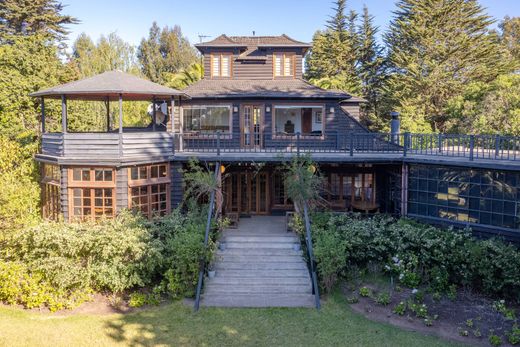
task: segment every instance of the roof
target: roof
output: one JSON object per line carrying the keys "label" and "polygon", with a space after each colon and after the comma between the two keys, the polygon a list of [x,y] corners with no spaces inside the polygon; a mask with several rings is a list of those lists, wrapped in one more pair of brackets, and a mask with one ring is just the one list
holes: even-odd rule
{"label": "roof", "polygon": [[193,98],[294,98],[309,98],[332,99],[352,99],[351,95],[341,91],[326,90],[313,85],[301,79],[257,80],[210,79],[203,79],[188,87],[182,90]]}
{"label": "roof", "polygon": [[54,98],[59,98],[64,95],[71,99],[94,100],[116,99],[122,94],[124,100],[149,100],[155,97],[160,98],[179,96],[185,98],[190,98],[186,94],[175,89],[169,88],[150,81],[118,70],[104,72],[94,76],[31,93],[30,96],[40,96]]}
{"label": "roof", "polygon": [[212,40],[194,45],[198,48],[207,47],[284,47],[299,47],[308,48],[312,46],[310,44],[295,40],[284,34],[277,36],[228,36],[223,34]]}

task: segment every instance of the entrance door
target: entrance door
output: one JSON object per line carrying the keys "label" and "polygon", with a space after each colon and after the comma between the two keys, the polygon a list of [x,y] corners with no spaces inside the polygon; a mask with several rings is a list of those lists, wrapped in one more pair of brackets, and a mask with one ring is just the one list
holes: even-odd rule
{"label": "entrance door", "polygon": [[302,134],[310,134],[312,131],[312,109],[310,108],[302,108],[301,129]]}
{"label": "entrance door", "polygon": [[226,192],[225,200],[226,212],[237,212],[243,214],[268,214],[270,210],[269,183],[269,174],[265,172],[254,173],[247,172],[243,173],[232,173],[226,178],[224,191]]}
{"label": "entrance door", "polygon": [[246,105],[242,107],[241,128],[241,146],[244,148],[261,148],[263,144],[262,137],[262,127],[261,110],[260,106],[256,105]]}

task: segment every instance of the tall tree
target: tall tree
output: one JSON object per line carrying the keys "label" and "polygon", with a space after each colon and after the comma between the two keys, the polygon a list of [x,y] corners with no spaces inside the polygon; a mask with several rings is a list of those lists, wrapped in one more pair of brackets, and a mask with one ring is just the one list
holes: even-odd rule
{"label": "tall tree", "polygon": [[143,74],[151,80],[158,83],[165,83],[167,79],[168,74],[174,74],[186,68],[191,64],[197,61],[197,54],[187,38],[183,35],[180,27],[176,25],[172,28],[166,26],[161,30],[155,21],[150,29],[148,38],[142,40],[137,52],[137,56],[139,60]]}
{"label": "tall tree", "polygon": [[63,40],[68,33],[65,25],[80,23],[76,18],[61,13],[64,7],[61,3],[55,0],[2,0],[0,3],[0,32],[2,36],[7,35],[32,34],[37,33],[47,35],[54,39],[59,41]]}
{"label": "tall tree", "polygon": [[505,46],[515,61],[515,66],[518,70],[520,67],[520,17],[512,17],[506,16],[503,21],[499,24],[500,32],[500,38],[502,42]]}
{"label": "tall tree", "polygon": [[370,15],[366,6],[363,7],[362,22],[359,28],[358,58],[359,62],[358,69],[358,74],[362,83],[362,95],[368,101],[363,106],[364,121],[370,125],[381,127],[377,124],[382,118],[380,114],[382,106],[383,90],[385,78],[385,72],[386,62],[383,53],[383,48],[377,43],[376,36],[378,30],[373,23],[374,17]]}
{"label": "tall tree", "polygon": [[397,4],[398,8],[385,39],[390,51],[389,56],[393,70],[389,85],[393,102],[401,112],[403,129],[414,131],[447,131],[446,104],[450,98],[459,95],[464,86],[474,81],[489,82],[496,78],[501,73],[508,70],[509,66],[504,56],[504,51],[496,36],[489,33],[488,27],[493,21],[475,0],[399,0]]}
{"label": "tall tree", "polygon": [[345,15],[346,7],[346,0],[336,0],[334,9],[335,13],[330,18],[327,22],[327,29],[323,31],[317,31],[314,35],[312,43],[312,48],[306,58],[306,78],[316,85],[326,88],[330,88],[341,89],[353,93],[360,92],[361,83],[356,73],[357,57],[357,35],[355,27],[355,22],[357,15],[354,11],[350,11],[349,16]]}

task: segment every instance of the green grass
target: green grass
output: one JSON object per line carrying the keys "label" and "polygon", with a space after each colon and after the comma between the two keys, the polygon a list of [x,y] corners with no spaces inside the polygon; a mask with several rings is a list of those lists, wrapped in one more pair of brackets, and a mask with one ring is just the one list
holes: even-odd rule
{"label": "green grass", "polygon": [[180,346],[419,346],[445,346],[450,344],[445,341],[370,321],[350,310],[342,296],[337,293],[328,299],[320,312],[310,309],[225,309],[203,308],[196,314],[191,308],[179,302],[164,306],[153,308],[133,314],[100,316],[84,315],[62,317],[50,314],[41,314],[29,312],[14,308],[0,308],[0,346],[136,346],[147,345]]}

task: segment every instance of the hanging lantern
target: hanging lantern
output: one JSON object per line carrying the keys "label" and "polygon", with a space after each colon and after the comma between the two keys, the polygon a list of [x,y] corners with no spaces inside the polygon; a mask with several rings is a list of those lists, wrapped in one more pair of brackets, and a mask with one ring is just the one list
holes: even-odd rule
{"label": "hanging lantern", "polygon": [[221,164],[220,169],[221,174],[223,174],[225,172],[226,168],[223,164],[222,166]]}
{"label": "hanging lantern", "polygon": [[310,165],[308,168],[309,171],[314,174],[316,171],[317,170],[315,166],[314,165]]}

